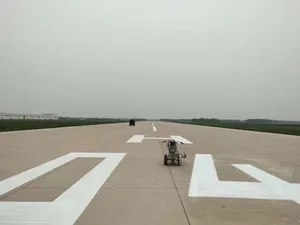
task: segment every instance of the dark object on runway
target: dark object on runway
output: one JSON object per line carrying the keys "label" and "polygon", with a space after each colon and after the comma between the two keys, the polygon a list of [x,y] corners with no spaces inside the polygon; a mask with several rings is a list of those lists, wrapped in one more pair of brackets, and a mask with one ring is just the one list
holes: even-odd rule
{"label": "dark object on runway", "polygon": [[133,119],[132,118],[129,122],[129,126],[135,126],[135,120]]}
{"label": "dark object on runway", "polygon": [[164,155],[164,165],[168,165],[168,161],[171,160],[173,164],[176,160],[178,166],[180,166],[182,163],[182,158],[186,158],[186,154],[184,153],[180,153],[178,150],[177,145],[178,143],[183,144],[183,142],[178,142],[174,140],[170,140],[168,141],[163,141],[163,143],[165,143],[167,142],[167,145],[169,153]]}

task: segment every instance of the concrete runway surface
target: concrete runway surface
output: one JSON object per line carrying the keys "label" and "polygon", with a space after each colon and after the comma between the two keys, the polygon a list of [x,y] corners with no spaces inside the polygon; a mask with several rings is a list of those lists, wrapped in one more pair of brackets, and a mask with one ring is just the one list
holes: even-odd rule
{"label": "concrete runway surface", "polygon": [[[135,127],[129,127],[127,123],[79,127],[0,133],[0,224],[33,224],[94,225],[98,224],[115,225],[197,225],[201,224],[210,225],[269,225],[300,224],[300,137],[188,125],[156,122],[137,122]],[[180,150],[186,152],[187,157],[181,166],[163,164],[163,157],[166,147],[159,138],[170,137],[170,135],[180,136],[193,143],[180,146]],[[142,135],[149,138],[136,143],[126,143],[135,135]]]}

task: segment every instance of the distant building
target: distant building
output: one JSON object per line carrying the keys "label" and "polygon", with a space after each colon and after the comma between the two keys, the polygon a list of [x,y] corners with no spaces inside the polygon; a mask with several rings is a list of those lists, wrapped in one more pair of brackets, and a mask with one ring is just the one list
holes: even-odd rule
{"label": "distant building", "polygon": [[54,114],[43,114],[39,116],[43,119],[53,120],[57,120],[59,118],[58,115]]}
{"label": "distant building", "polygon": [[59,118],[58,115],[54,114],[30,114],[12,113],[0,113],[0,120],[57,120]]}

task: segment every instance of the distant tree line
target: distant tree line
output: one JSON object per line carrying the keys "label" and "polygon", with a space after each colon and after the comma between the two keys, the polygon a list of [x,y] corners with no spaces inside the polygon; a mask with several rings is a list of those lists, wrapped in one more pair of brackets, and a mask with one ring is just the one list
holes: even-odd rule
{"label": "distant tree line", "polygon": [[[57,120],[0,120],[0,132],[7,131],[25,130],[36,129],[52,128],[65,127],[80,126],[105,124],[118,123],[128,122],[130,119],[118,118],[83,118],[65,117],[61,117]],[[134,119],[138,122],[139,121],[144,121],[147,119],[139,118]]]}
{"label": "distant tree line", "polygon": [[171,122],[190,123],[212,124],[230,123],[253,124],[280,124],[285,125],[283,124],[290,125],[300,125],[300,121],[289,121],[279,120],[261,119],[257,119],[237,120],[222,119],[210,118],[194,118],[192,119],[160,119],[160,121]]}
{"label": "distant tree line", "polygon": [[300,121],[282,121],[278,120],[258,119],[236,120],[223,120],[212,118],[195,118],[191,119],[161,119],[161,121],[165,122],[180,123],[197,125],[217,127],[224,128],[247,130],[265,132],[285,134],[296,135],[300,135]]}
{"label": "distant tree line", "polygon": [[[109,118],[101,117],[103,118],[93,117],[59,117],[60,120],[82,120],[103,121],[111,121],[122,122],[126,122],[130,120],[132,118]],[[136,122],[137,121],[147,121],[147,119],[143,118],[134,118]]]}

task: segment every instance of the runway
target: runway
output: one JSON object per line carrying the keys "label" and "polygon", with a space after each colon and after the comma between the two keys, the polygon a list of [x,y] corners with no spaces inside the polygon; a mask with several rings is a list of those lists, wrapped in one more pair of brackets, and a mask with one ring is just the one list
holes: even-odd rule
{"label": "runway", "polygon": [[[100,224],[113,225],[169,225],[259,225],[271,225],[300,224],[300,137],[208,127],[158,122],[137,122],[135,127],[130,127],[127,123],[12,132],[0,133],[0,225],[23,224],[96,225]],[[188,155],[181,166],[174,165],[164,166],[163,155],[168,152],[162,140],[173,138],[185,142],[178,147]]]}

